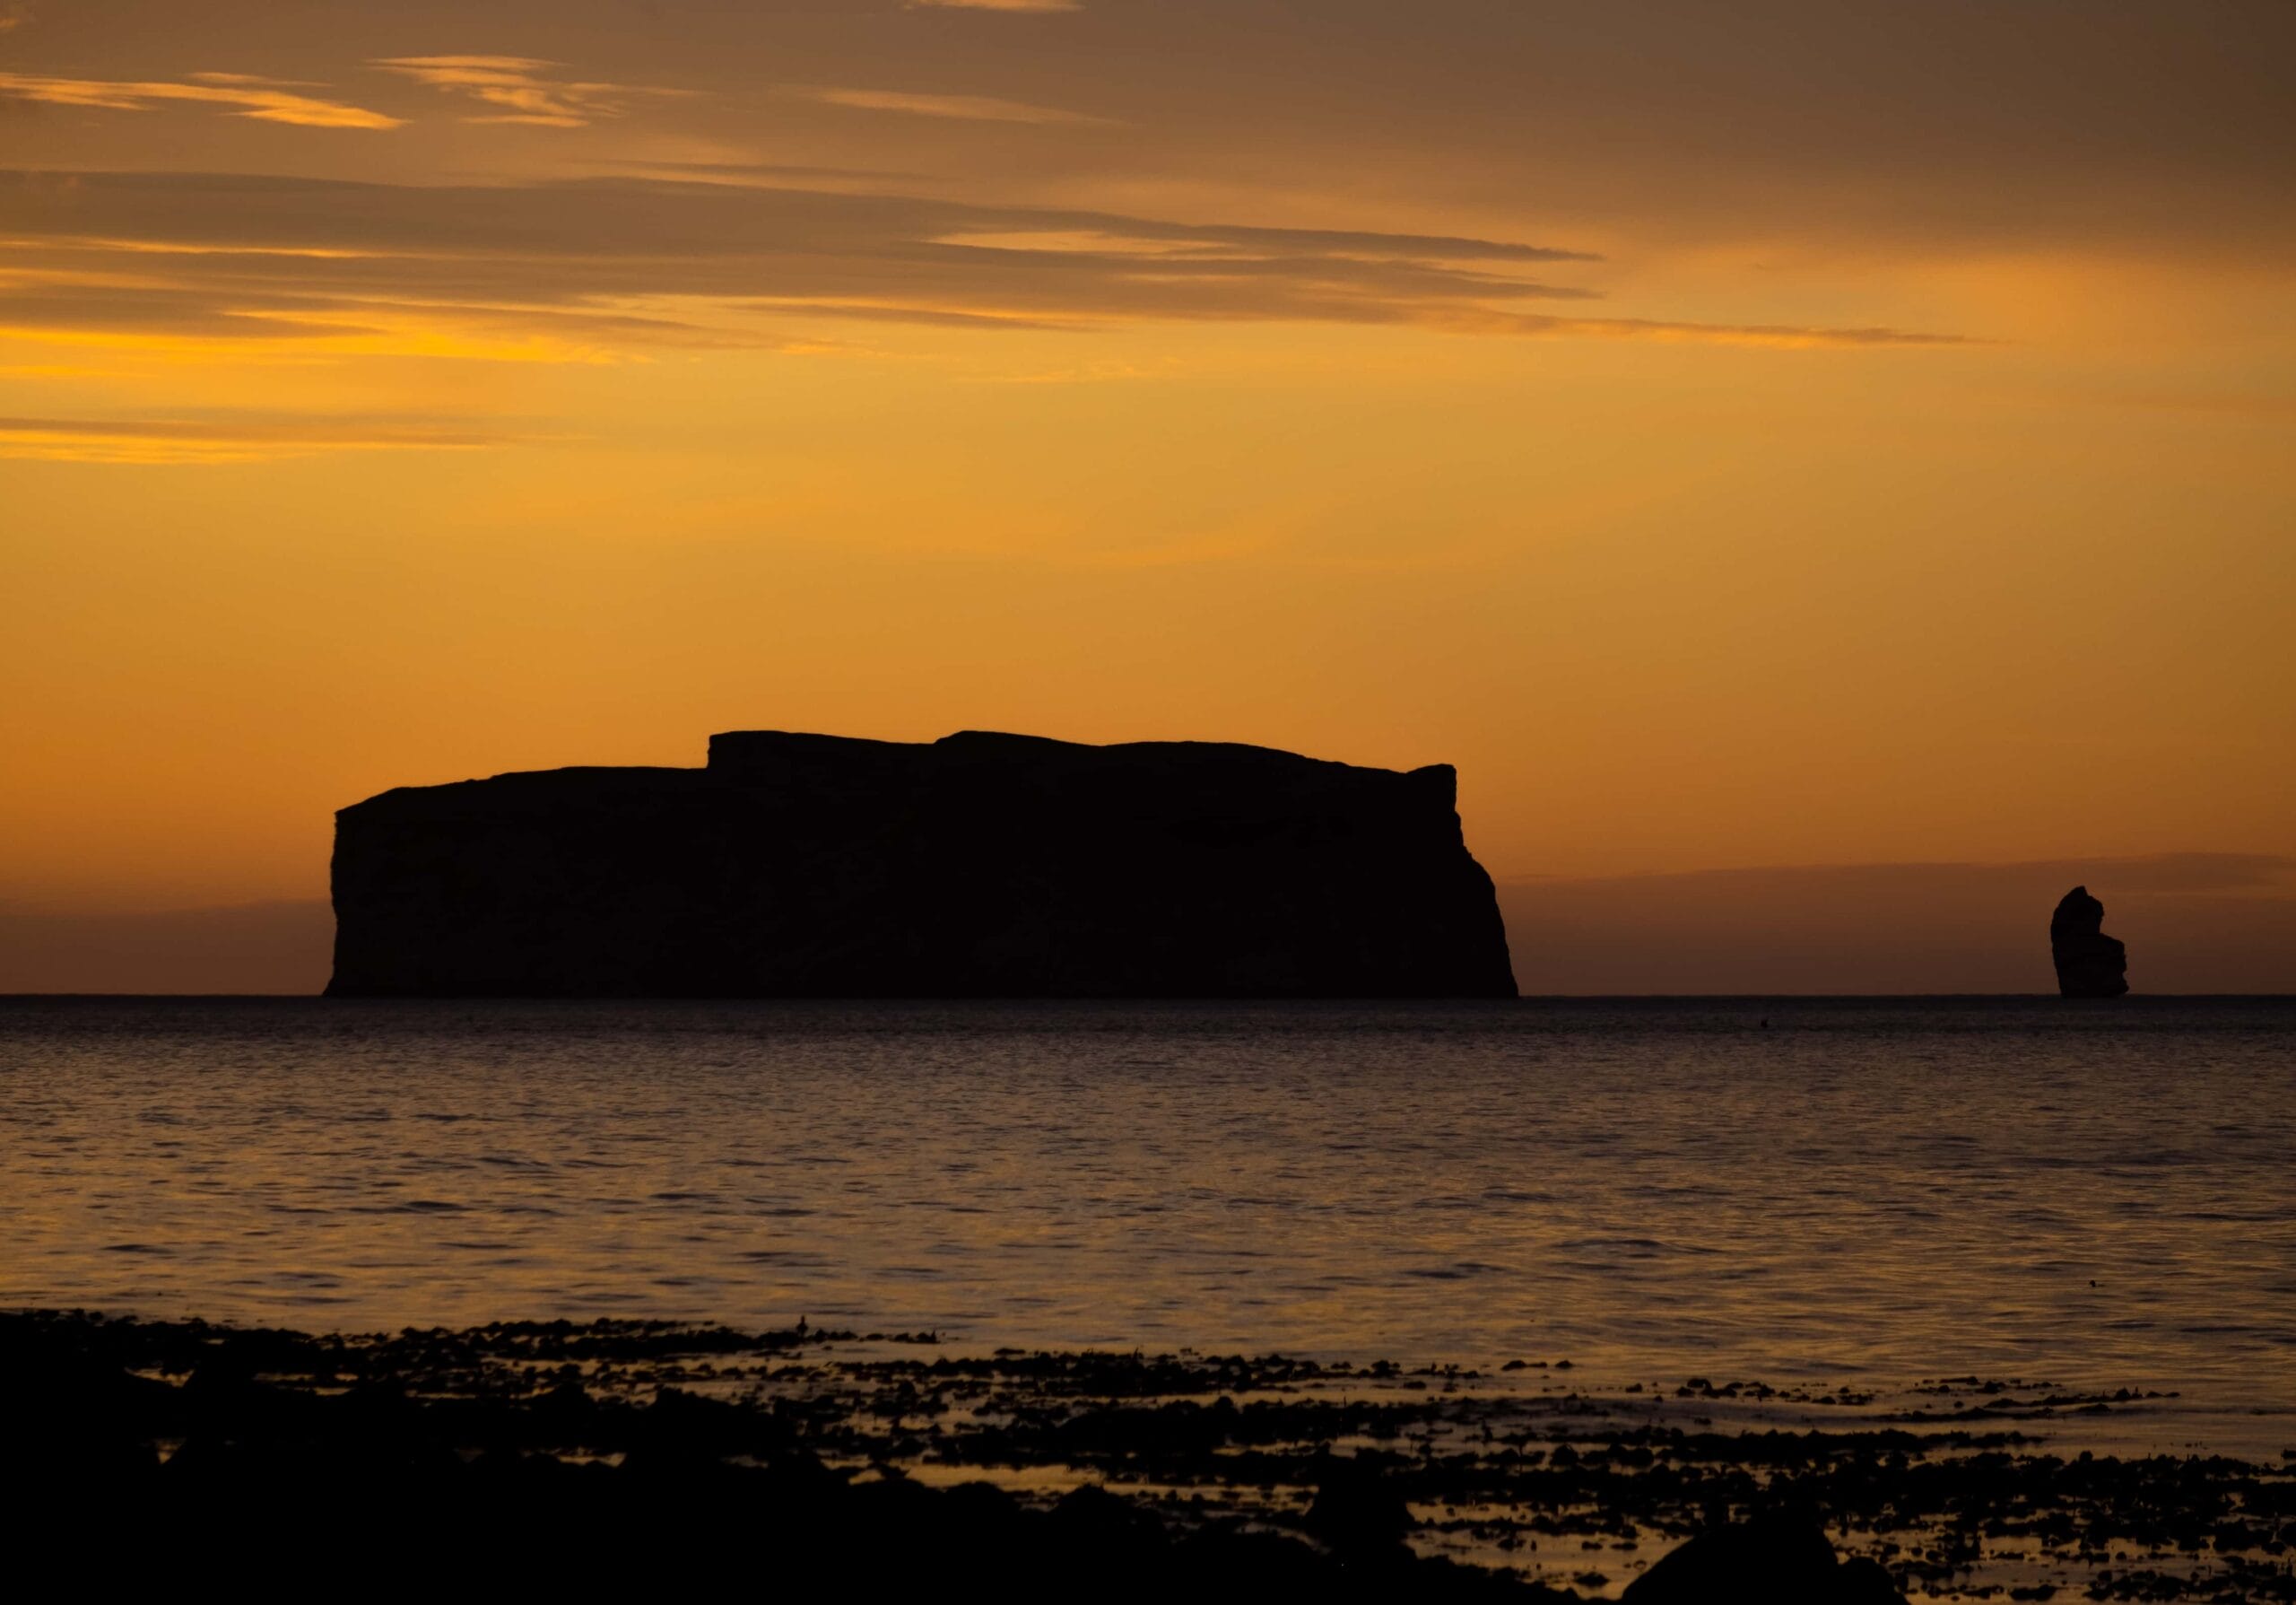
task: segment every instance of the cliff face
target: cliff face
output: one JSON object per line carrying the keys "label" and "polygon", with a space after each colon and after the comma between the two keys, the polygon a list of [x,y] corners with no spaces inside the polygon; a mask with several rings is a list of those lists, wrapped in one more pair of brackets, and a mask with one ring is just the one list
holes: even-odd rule
{"label": "cliff face", "polygon": [[390,791],[338,812],[333,873],[337,938],[331,996],[1512,997],[1516,991],[1492,882],[1465,848],[1448,765],[1400,772],[1321,762],[1269,749],[1192,742],[1098,746],[972,731],[916,746],[773,731],[714,736],[706,770],[576,768]]}
{"label": "cliff face", "polygon": [[2062,996],[2073,998],[2117,998],[2127,993],[2126,948],[2121,940],[2102,934],[2103,904],[2078,885],[2066,894],[2053,912],[2050,927],[2052,954]]}

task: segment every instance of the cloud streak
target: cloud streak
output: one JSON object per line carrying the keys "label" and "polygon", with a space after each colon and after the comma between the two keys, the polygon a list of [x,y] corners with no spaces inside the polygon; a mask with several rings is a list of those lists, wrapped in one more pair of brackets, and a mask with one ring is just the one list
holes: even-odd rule
{"label": "cloud streak", "polygon": [[1287,230],[1072,210],[970,205],[909,196],[648,179],[429,187],[212,173],[0,173],[0,327],[57,338],[134,333],[217,340],[327,337],[412,323],[541,336],[578,346],[779,345],[791,320],[817,318],[981,327],[1082,327],[1149,320],[1298,322],[1412,326],[1461,334],[1849,347],[1949,344],[1952,336],[1883,328],[1733,325],[1534,309],[1600,299],[1600,289],[1545,275],[1598,268],[1587,253],[1522,241],[1341,230]]}
{"label": "cloud streak", "polygon": [[1767,324],[1739,325],[1639,318],[1578,318],[1521,313],[1478,311],[1431,318],[1429,322],[1460,332],[1664,342],[1689,342],[1788,349],[1951,346],[1990,344],[1964,336],[1923,333],[1881,326],[1847,327]]}
{"label": "cloud streak", "polygon": [[220,73],[193,74],[188,81],[123,81],[81,79],[0,72],[0,96],[44,104],[114,110],[147,111],[170,103],[208,104],[235,109],[230,114],[257,120],[304,126],[340,129],[385,130],[402,126],[402,119],[352,104],[292,92],[262,78]]}
{"label": "cloud streak", "polygon": [[808,86],[791,89],[788,92],[816,102],[843,108],[967,121],[1032,125],[1112,125],[1115,119],[991,96],[898,92],[859,88]]}
{"label": "cloud streak", "polygon": [[379,58],[369,65],[442,92],[473,100],[490,109],[485,114],[465,118],[466,122],[578,128],[599,119],[623,117],[632,98],[681,96],[691,92],[664,88],[557,79],[550,72],[562,64],[539,58],[504,56],[448,55]]}
{"label": "cloud streak", "polygon": [[422,420],[293,416],[158,420],[76,419],[56,417],[0,417],[0,458],[114,464],[212,464],[262,461],[341,451],[471,450],[505,445],[520,437],[504,433],[442,427]]}
{"label": "cloud streak", "polygon": [[1078,0],[904,0],[905,9],[964,9],[1011,13],[1055,13],[1077,12],[1083,8]]}

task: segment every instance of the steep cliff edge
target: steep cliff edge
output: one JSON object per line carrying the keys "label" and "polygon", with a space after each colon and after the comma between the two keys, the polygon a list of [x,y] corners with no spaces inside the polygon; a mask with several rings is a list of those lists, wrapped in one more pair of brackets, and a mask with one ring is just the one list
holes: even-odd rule
{"label": "steep cliff edge", "polygon": [[2120,940],[2102,934],[2103,905],[2083,886],[2075,886],[2057,903],[2050,923],[2051,949],[2062,996],[2072,998],[2117,998],[2127,993],[2126,948]]}
{"label": "steep cliff edge", "polygon": [[1144,743],[1100,747],[979,731],[911,745],[761,730],[714,736],[704,770],[571,768],[390,791],[339,811],[333,868],[336,996],[1512,997],[1516,990],[1492,881],[1464,846],[1449,766],[1393,772],[1221,743]]}

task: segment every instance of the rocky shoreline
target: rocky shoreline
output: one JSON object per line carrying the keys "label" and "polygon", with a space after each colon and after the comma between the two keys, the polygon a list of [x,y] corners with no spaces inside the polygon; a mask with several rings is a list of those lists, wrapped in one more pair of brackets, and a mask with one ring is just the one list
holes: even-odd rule
{"label": "rocky shoreline", "polygon": [[[2266,1464],[2218,1456],[2054,1454],[2036,1422],[2118,1403],[1956,1377],[1953,1409],[1804,1432],[1700,1426],[1711,1415],[1652,1411],[1642,1398],[1459,1368],[1141,1353],[962,1352],[932,1334],[734,1329],[660,1322],[530,1323],[344,1337],[53,1311],[0,1314],[0,1352],[16,1382],[11,1439],[23,1497],[128,1512],[159,1551],[287,1575],[356,1552],[377,1574],[461,1567],[521,1582],[657,1579],[663,1567],[744,1564],[809,1586],[928,1587],[962,1574],[1026,1594],[1076,1588],[1139,1598],[1188,1588],[1371,1598],[1883,1601],[1892,1599],[2296,1600],[2296,1454]],[[1686,1378],[1673,1397],[1700,1413],[1761,1385]]]}

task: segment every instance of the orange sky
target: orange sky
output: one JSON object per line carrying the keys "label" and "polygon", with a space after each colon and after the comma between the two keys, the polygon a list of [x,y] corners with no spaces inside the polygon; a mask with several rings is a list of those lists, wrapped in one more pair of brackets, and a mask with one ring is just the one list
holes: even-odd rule
{"label": "orange sky", "polygon": [[[565,763],[698,763],[709,731],[765,726],[914,739],[988,727],[1093,740],[1184,737],[1254,741],[1364,763],[1457,763],[1472,846],[1502,881],[1940,861],[1982,865],[2204,853],[2296,857],[2296,117],[2279,71],[2296,44],[2283,0],[1905,4],[1118,0],[1057,4],[240,4],[35,0],[0,13],[0,914],[73,919],[323,896],[332,809],[387,787]],[[1755,914],[1791,898],[1760,877],[1735,883]]]}

